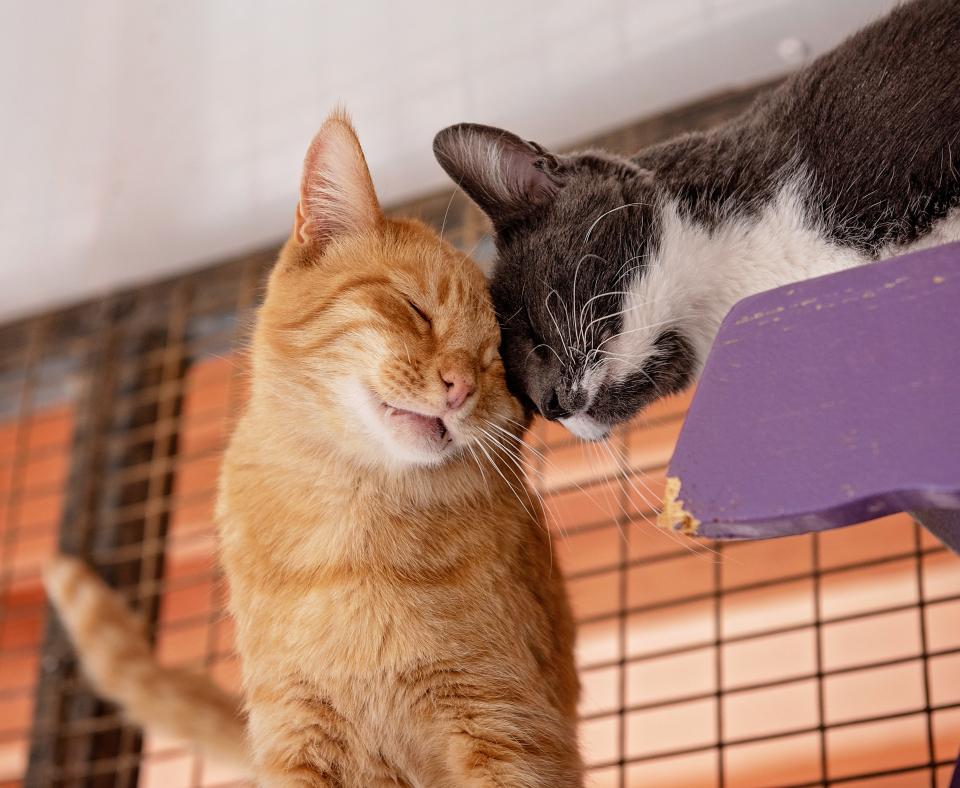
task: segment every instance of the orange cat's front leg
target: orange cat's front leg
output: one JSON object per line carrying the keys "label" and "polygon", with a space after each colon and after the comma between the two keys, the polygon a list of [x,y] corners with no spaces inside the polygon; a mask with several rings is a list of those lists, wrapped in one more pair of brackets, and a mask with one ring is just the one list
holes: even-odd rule
{"label": "orange cat's front leg", "polygon": [[456,785],[466,788],[583,788],[582,768],[571,727],[564,720],[537,717],[526,710],[500,710],[493,713],[470,714],[459,721],[453,734],[449,750],[449,761]]}
{"label": "orange cat's front leg", "polygon": [[353,788],[352,775],[356,774],[356,759],[349,725],[330,702],[293,687],[252,692],[249,714],[249,735],[258,785],[268,788]]}

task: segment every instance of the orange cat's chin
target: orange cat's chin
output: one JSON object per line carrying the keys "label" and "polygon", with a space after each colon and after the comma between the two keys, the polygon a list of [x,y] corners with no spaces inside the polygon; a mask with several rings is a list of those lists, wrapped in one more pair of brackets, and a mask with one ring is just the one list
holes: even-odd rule
{"label": "orange cat's chin", "polygon": [[352,412],[362,425],[367,452],[380,457],[390,464],[411,465],[435,465],[443,462],[456,453],[457,447],[453,436],[441,416],[431,414],[428,408],[405,402],[403,407],[386,402],[370,388],[357,381],[351,381],[341,389],[341,404]]}

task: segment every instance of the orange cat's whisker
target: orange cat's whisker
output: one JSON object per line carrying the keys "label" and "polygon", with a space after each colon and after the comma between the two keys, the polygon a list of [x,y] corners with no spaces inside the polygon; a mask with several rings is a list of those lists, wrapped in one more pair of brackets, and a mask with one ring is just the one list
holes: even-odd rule
{"label": "orange cat's whisker", "polygon": [[[544,467],[560,470],[559,466],[545,454],[541,452],[534,446],[528,442],[524,442],[496,423],[486,420],[488,425],[502,432],[519,443],[524,443],[525,447],[530,451],[543,463]],[[599,502],[590,491],[574,480],[570,480],[570,485],[580,492],[597,507],[598,511],[603,511],[613,519],[616,519],[616,513]],[[522,458],[525,467],[545,484],[547,477],[543,472],[536,468],[524,458]],[[524,425],[508,417],[504,417],[506,422],[513,424],[524,430]],[[538,492],[548,511],[552,511],[547,500]],[[565,529],[558,525],[561,535],[566,535]],[[559,518],[555,518],[555,522],[559,522]]]}
{"label": "orange cat's whisker", "polygon": [[[499,464],[487,450],[486,441],[479,435],[476,445],[477,445],[487,458],[491,466],[501,478],[530,517],[537,519],[536,514],[529,509],[520,496],[516,489],[516,485],[510,482],[499,468]],[[492,445],[490,448],[496,455],[502,457],[497,451],[496,446]],[[528,489],[521,481],[521,485],[527,491]],[[532,501],[528,502],[532,505]]]}
{"label": "orange cat's whisker", "polygon": [[482,464],[477,456],[475,451],[473,445],[469,445],[468,447],[470,454],[474,461],[477,466],[485,485],[487,484],[486,476]]}
{"label": "orange cat's whisker", "polygon": [[[531,505],[536,508],[530,496],[535,495],[540,504],[541,508],[546,508],[544,500],[540,493],[526,484],[523,475],[523,467],[517,464],[517,471],[508,463],[507,467],[517,480],[519,484],[526,494]],[[535,515],[531,515],[545,532],[550,546],[550,566],[552,572],[554,553],[552,543],[552,535],[549,527],[543,522],[541,518]],[[496,451],[498,447],[506,454],[507,459],[515,463],[517,462],[509,452],[508,448],[495,439],[494,437],[481,428],[479,428],[488,438],[492,444],[491,448]]]}
{"label": "orange cat's whisker", "polygon": [[[553,505],[537,488],[526,483],[526,474],[531,474],[537,477],[543,484],[546,480],[545,474],[535,467],[521,454],[518,446],[512,446],[503,441],[497,441],[496,437],[483,430],[506,454],[508,459],[516,469],[513,473],[524,488],[528,496],[535,496],[542,510],[547,513],[562,537],[566,538],[568,534],[561,524],[561,519]],[[522,441],[512,434],[505,432],[512,444],[518,444]],[[548,525],[541,522],[542,526],[552,543],[552,534]],[[503,430],[499,426],[488,420],[484,420],[488,425]]]}

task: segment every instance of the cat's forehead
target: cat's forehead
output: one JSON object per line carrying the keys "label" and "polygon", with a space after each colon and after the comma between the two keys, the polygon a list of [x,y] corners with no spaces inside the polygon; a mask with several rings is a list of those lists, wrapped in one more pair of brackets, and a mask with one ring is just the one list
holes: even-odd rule
{"label": "cat's forehead", "polygon": [[512,292],[529,294],[546,288],[560,292],[587,291],[608,287],[620,272],[643,258],[639,242],[629,236],[622,221],[605,221],[597,212],[581,208],[574,223],[549,213],[513,233],[499,245],[499,260],[494,272],[494,292],[496,300],[502,300]]}
{"label": "cat's forehead", "polygon": [[442,302],[452,298],[461,298],[473,301],[486,299],[487,293],[486,279],[473,261],[458,252],[440,239],[433,230],[417,222],[405,220],[391,227],[386,239],[383,258],[387,272],[394,282],[437,296]]}

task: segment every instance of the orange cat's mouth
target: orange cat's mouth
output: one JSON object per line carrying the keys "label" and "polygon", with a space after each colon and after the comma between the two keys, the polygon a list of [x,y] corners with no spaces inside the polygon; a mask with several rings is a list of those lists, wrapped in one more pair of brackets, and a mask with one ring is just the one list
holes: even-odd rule
{"label": "orange cat's mouth", "polygon": [[342,392],[345,407],[357,413],[376,455],[415,465],[434,465],[447,459],[458,442],[442,416],[425,405],[421,408],[419,403],[404,401],[401,406],[382,399],[373,388],[355,381],[346,385]]}
{"label": "orange cat's mouth", "polygon": [[387,428],[394,440],[399,440],[408,451],[412,450],[423,460],[433,462],[443,457],[454,442],[454,437],[442,417],[391,404],[377,398],[377,409],[380,420]]}
{"label": "orange cat's mouth", "polygon": [[394,406],[382,401],[380,407],[384,418],[387,422],[413,431],[421,435],[425,438],[435,440],[439,442],[449,442],[451,438],[443,419]]}

